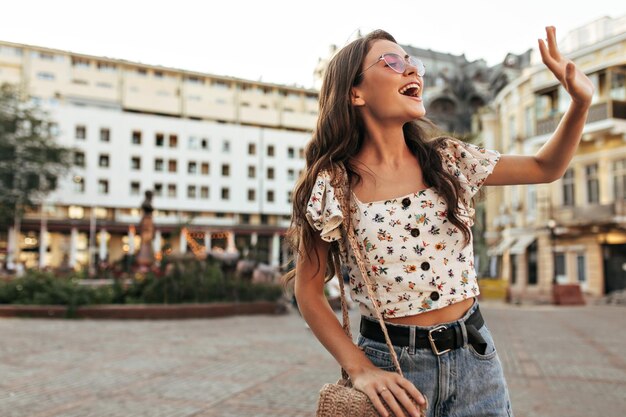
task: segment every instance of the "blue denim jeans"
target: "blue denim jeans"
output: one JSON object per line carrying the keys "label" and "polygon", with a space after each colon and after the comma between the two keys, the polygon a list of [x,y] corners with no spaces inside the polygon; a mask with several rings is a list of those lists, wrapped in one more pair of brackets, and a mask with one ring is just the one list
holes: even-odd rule
{"label": "blue denim jeans", "polygon": [[[507,387],[491,333],[485,324],[478,330],[488,345],[484,354],[478,353],[472,346],[467,344],[461,348],[455,349],[438,356],[430,349],[394,346],[404,377],[413,383],[429,402],[427,417],[509,417],[513,416]],[[396,371],[387,345],[359,335],[357,343],[374,365],[384,370]],[[479,306],[477,301],[459,321],[444,324],[450,326],[463,326],[465,321]],[[385,324],[389,326],[413,327],[418,330],[430,330],[438,326],[425,327]],[[362,320],[378,320],[363,316]]]}

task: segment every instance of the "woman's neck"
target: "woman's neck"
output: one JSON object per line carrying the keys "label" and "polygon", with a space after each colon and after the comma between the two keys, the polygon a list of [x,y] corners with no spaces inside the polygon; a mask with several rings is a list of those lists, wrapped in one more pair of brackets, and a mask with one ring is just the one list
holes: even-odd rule
{"label": "woman's neck", "polygon": [[373,165],[391,168],[399,168],[406,162],[407,158],[412,156],[411,152],[405,142],[402,126],[392,127],[384,127],[378,126],[374,128],[368,126],[360,152],[356,157],[357,160],[368,165]]}

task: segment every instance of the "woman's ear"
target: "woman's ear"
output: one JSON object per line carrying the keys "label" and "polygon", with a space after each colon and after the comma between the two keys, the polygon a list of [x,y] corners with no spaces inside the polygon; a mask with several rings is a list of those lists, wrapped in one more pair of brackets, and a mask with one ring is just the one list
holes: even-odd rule
{"label": "woman's ear", "polygon": [[357,87],[352,87],[350,91],[351,99],[351,104],[356,107],[364,106],[365,102],[360,92]]}

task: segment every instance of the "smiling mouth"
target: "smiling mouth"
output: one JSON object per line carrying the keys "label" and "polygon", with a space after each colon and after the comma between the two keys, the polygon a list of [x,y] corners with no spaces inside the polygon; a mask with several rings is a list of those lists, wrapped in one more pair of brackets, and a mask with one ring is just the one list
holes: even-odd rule
{"label": "smiling mouth", "polygon": [[410,83],[401,88],[399,91],[400,94],[411,97],[420,97],[420,91],[419,84],[415,83]]}

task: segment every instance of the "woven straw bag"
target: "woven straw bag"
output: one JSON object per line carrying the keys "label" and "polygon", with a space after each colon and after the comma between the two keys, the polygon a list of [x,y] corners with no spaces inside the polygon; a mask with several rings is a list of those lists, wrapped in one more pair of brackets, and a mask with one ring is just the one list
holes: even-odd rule
{"label": "woven straw bag", "polygon": [[[325,384],[320,391],[318,400],[316,417],[379,417],[380,415],[366,394],[354,388],[346,371],[341,369],[342,378],[336,383]],[[376,302],[378,298],[368,277],[366,267],[354,235],[354,230],[348,223],[349,216],[346,215],[349,206],[346,201],[344,189],[347,185],[347,176],[343,167],[341,167],[342,183],[335,188],[337,196],[344,214],[342,226],[345,231],[354,254],[361,273],[365,281],[369,296],[384,334],[396,371],[403,376],[398,359],[390,339],[381,313]],[[341,304],[343,320],[343,328],[348,337],[352,340],[343,279],[340,275],[340,260],[338,256],[333,256],[334,267],[340,284],[341,296]],[[428,406],[428,401],[420,410],[421,417],[425,417],[425,411]],[[395,416],[384,400],[382,402],[391,417]],[[345,251],[345,247],[340,244],[340,250]],[[401,406],[403,412],[408,415],[405,409]],[[414,405],[420,406],[414,401]]]}

